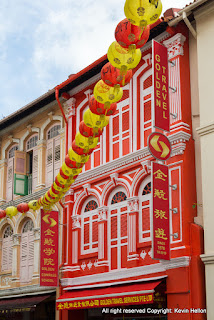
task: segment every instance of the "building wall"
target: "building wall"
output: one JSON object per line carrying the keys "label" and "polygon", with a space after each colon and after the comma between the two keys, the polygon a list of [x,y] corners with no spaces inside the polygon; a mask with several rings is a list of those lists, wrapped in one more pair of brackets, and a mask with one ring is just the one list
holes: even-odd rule
{"label": "building wall", "polygon": [[213,2],[209,2],[199,9],[195,11],[194,16],[196,21],[197,33],[198,73],[199,104],[200,122],[198,125],[197,132],[200,139],[201,150],[196,154],[196,158],[201,156],[202,184],[202,198],[204,225],[205,249],[205,254],[201,256],[205,264],[206,276],[207,315],[209,320],[213,318],[214,311],[212,295],[212,289],[214,285],[214,280],[213,276],[214,272],[214,257],[213,234],[213,226],[214,222],[213,213],[213,194],[212,189],[214,172],[212,159],[214,155],[213,151],[214,127],[214,113],[212,105],[213,105],[212,83],[214,68],[212,61],[214,52],[214,46],[212,41],[210,41],[214,31],[214,6]]}

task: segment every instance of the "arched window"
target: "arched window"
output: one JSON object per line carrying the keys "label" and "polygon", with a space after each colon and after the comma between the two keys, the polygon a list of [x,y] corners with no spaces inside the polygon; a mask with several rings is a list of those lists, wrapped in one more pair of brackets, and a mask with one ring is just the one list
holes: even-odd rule
{"label": "arched window", "polygon": [[128,228],[127,224],[128,212],[127,203],[126,199],[127,199],[126,191],[121,187],[116,190],[110,195],[108,203],[109,205],[108,224],[109,222],[109,244],[110,252],[111,270],[119,269],[127,267],[127,256],[128,234]]}
{"label": "arched window", "polygon": [[10,225],[6,227],[3,233],[2,246],[2,271],[7,271],[12,269],[12,240],[13,230],[11,226]]}
{"label": "arched window", "polygon": [[150,69],[144,73],[140,80],[140,86],[141,90],[140,91],[141,95],[140,100],[140,118],[141,128],[140,126],[141,134],[141,146],[142,148],[146,146],[147,146],[147,139],[149,135],[151,132],[151,128],[152,124],[151,121],[152,91],[152,69]]}
{"label": "arched window", "polygon": [[61,127],[59,124],[53,126],[48,130],[47,135],[47,141],[46,162],[46,186],[47,186],[51,185],[60,168],[60,159],[61,155],[60,144],[60,138],[59,131]]}
{"label": "arched window", "polygon": [[7,171],[7,183],[6,196],[6,200],[8,201],[13,200],[14,181],[14,161],[15,151],[18,150],[18,145],[14,145],[8,152],[7,158],[8,156]]}
{"label": "arched window", "polygon": [[81,239],[82,237],[81,243],[82,249],[81,247],[82,254],[84,254],[92,252],[97,252],[98,248],[98,214],[97,210],[98,206],[97,202],[93,199],[88,199],[85,203],[82,208],[81,221]]}
{"label": "arched window", "polygon": [[32,280],[34,265],[34,236],[33,229],[34,225],[32,220],[27,220],[23,226],[22,230],[21,241],[20,265],[20,282],[25,283],[29,282]]}
{"label": "arched window", "polygon": [[147,177],[143,182],[139,190],[139,238],[141,242],[143,242],[151,240],[150,225],[150,215],[151,195],[151,182],[149,181],[150,177]]}
{"label": "arched window", "polygon": [[27,140],[26,144],[27,156],[27,164],[28,184],[28,194],[30,194],[35,191],[36,187],[38,183],[38,151],[37,146],[38,136],[37,134],[32,136]]}

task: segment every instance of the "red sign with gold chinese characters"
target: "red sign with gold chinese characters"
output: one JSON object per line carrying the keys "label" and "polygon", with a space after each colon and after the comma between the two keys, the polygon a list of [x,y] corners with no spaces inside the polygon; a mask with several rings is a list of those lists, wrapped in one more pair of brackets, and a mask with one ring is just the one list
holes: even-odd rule
{"label": "red sign with gold chinese characters", "polygon": [[149,150],[152,155],[159,160],[164,161],[170,158],[171,152],[171,145],[169,139],[163,134],[158,132],[154,132],[149,135],[147,143]]}
{"label": "red sign with gold chinese characters", "polygon": [[159,259],[170,260],[170,223],[169,218],[170,220],[169,211],[169,173],[168,166],[154,162],[152,162],[152,217],[153,223],[152,234],[152,243],[153,259]]}
{"label": "red sign with gold chinese characters", "polygon": [[58,239],[59,235],[58,228],[59,230],[58,215],[58,211],[53,211],[46,213],[41,209],[41,243],[40,247],[41,251],[40,256],[40,286],[54,286],[54,287],[58,286]]}
{"label": "red sign with gold chinese characters", "polygon": [[158,128],[164,131],[170,131],[170,114],[169,101],[168,66],[168,55],[167,48],[159,43],[153,40],[153,77],[154,99],[154,127]]}

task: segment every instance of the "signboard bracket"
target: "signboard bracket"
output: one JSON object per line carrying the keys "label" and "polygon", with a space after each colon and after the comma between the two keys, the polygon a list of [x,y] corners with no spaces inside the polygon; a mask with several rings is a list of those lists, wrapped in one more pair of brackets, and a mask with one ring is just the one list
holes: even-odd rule
{"label": "signboard bracket", "polygon": [[178,233],[175,233],[170,235],[174,237],[174,239],[178,239]]}
{"label": "signboard bracket", "polygon": [[171,115],[173,119],[177,119],[177,113],[170,113],[170,115]]}
{"label": "signboard bracket", "polygon": [[174,208],[172,209],[168,209],[171,211],[175,214],[178,213],[178,208]]}
{"label": "signboard bracket", "polygon": [[171,187],[173,191],[177,190],[177,184],[173,184],[175,185],[169,185],[170,189]]}
{"label": "signboard bracket", "polygon": [[172,65],[170,66],[175,67],[176,63],[177,62],[168,60],[168,62]]}
{"label": "signboard bracket", "polygon": [[171,89],[173,93],[177,92],[177,87],[173,87],[169,86],[169,89]]}

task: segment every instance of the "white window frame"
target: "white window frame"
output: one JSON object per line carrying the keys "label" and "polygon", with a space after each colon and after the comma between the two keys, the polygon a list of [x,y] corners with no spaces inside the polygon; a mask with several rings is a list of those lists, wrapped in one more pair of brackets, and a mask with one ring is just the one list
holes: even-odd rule
{"label": "white window frame", "polygon": [[[146,242],[151,241],[151,213],[152,215],[151,208],[151,203],[152,199],[151,197],[151,193],[146,195],[142,195],[144,189],[146,185],[150,182],[151,182],[151,176],[149,176],[145,178],[141,184],[138,195],[139,195],[139,241],[142,242]],[[144,208],[149,208],[150,226],[150,230],[142,231],[143,224],[142,217],[142,209]],[[149,205],[143,206],[142,207],[142,202],[144,202],[145,201],[149,201]],[[143,234],[147,233],[150,232],[150,236],[145,238],[144,239]]]}

